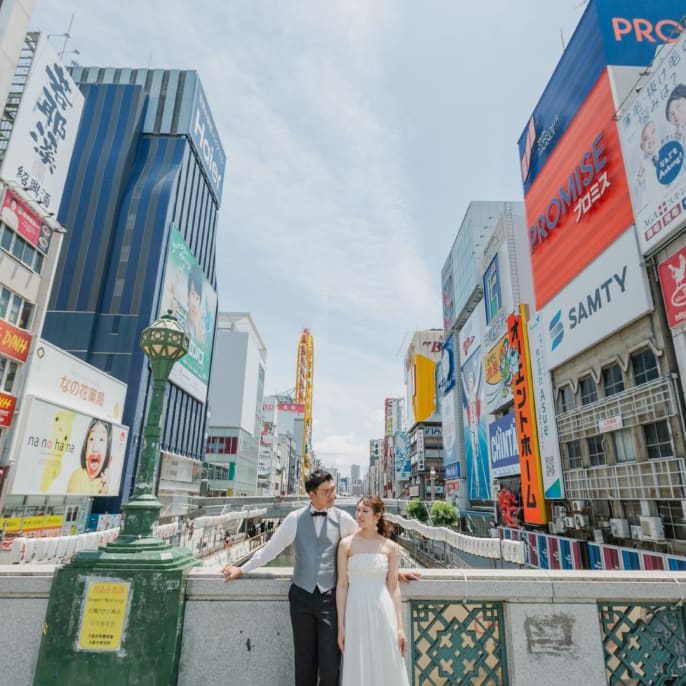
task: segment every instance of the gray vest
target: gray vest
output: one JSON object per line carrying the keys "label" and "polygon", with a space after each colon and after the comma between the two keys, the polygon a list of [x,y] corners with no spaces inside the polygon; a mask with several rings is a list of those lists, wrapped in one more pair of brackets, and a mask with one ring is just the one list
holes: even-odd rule
{"label": "gray vest", "polygon": [[314,521],[315,517],[310,514],[310,505],[298,513],[296,534],[293,545],[295,554],[295,562],[293,583],[312,594],[317,586],[322,592],[333,588],[336,583],[336,559],[337,547],[341,537],[340,532],[340,511],[335,508],[330,508],[328,516],[324,520],[319,537],[317,537]]}

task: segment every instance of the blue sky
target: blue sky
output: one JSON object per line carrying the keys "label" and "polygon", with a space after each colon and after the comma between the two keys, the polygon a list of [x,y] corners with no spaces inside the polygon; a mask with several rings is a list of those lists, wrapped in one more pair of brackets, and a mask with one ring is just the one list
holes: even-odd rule
{"label": "blue sky", "polygon": [[[196,69],[199,73],[228,157],[217,240],[219,308],[223,311],[250,311],[267,347],[267,394],[294,387],[297,338],[304,326],[312,331],[315,343],[313,448],[323,461],[347,474],[349,463],[368,464],[368,440],[383,435],[383,398],[405,394],[403,357],[413,330],[441,327],[440,272],[470,200],[522,200],[516,143],[584,9],[582,0],[426,0],[229,0],[150,0],[114,3],[109,0],[38,0],[30,28],[52,34],[65,33],[74,12],[73,26],[65,60],[76,59],[80,65]],[[63,39],[54,36],[52,45],[61,50]]]}

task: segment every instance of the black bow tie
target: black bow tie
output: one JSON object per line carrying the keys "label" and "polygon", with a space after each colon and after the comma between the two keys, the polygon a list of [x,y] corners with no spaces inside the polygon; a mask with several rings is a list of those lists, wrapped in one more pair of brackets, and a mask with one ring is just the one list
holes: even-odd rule
{"label": "black bow tie", "polygon": [[312,516],[322,516],[326,517],[328,514],[328,512],[326,511],[314,511],[315,510],[311,511],[311,513]]}

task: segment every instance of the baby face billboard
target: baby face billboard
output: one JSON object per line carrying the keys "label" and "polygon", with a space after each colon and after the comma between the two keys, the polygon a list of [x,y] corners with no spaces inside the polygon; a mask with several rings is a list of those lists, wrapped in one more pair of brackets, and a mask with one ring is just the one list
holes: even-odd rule
{"label": "baby face billboard", "polygon": [[670,49],[660,67],[645,85],[621,118],[619,124],[620,139],[628,177],[631,198],[641,250],[645,254],[653,251],[683,225],[686,218],[686,176],[684,160],[684,149],[686,145],[686,58],[683,53],[686,48],[686,36],[682,36]]}
{"label": "baby face billboard", "polygon": [[217,296],[178,230],[172,225],[171,230],[165,275],[162,287],[160,315],[170,309],[183,327],[190,340],[188,353],[177,362],[172,369],[169,380],[203,403],[206,399],[210,368],[217,303]]}
{"label": "baby face billboard", "polygon": [[118,496],[129,428],[94,417],[29,396],[26,428],[19,444],[19,454],[12,489],[12,494],[25,494],[109,496]]}

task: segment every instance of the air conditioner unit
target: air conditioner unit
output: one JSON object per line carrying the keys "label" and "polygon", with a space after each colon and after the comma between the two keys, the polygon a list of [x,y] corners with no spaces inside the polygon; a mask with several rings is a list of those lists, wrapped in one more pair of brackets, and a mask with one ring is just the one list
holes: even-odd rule
{"label": "air conditioner unit", "polygon": [[584,512],[586,508],[586,502],[582,500],[578,500],[574,501],[571,501],[571,507],[573,512]]}
{"label": "air conditioner unit", "polygon": [[566,511],[566,507],[562,505],[553,505],[553,518],[557,520],[558,519],[562,519],[566,516],[567,512]]}
{"label": "air conditioner unit", "polygon": [[575,528],[575,518],[572,516],[568,516],[564,518],[564,524],[567,529],[571,529]]}
{"label": "air conditioner unit", "polygon": [[650,517],[640,516],[641,535],[643,540],[660,541],[664,540],[664,528],[662,520],[660,517]]}
{"label": "air conditioner unit", "polygon": [[589,526],[589,516],[582,514],[575,514],[574,516],[575,528],[580,529],[585,528]]}
{"label": "air conditioner unit", "polygon": [[610,521],[610,528],[612,535],[616,538],[630,538],[630,529],[628,521],[629,520],[623,519],[612,518]]}
{"label": "air conditioner unit", "polygon": [[642,536],[641,535],[641,526],[639,525],[631,525],[630,528],[631,538],[635,540],[641,540]]}

